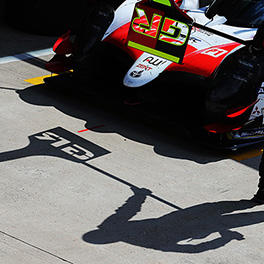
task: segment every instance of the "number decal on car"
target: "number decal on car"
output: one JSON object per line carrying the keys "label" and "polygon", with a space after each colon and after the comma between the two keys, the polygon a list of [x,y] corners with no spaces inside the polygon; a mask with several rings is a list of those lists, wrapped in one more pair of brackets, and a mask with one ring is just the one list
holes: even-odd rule
{"label": "number decal on car", "polygon": [[172,44],[172,45],[181,46],[185,44],[188,38],[189,32],[189,27],[185,23],[166,17],[164,20],[163,27],[162,25],[161,32],[162,32],[159,36],[159,40]]}
{"label": "number decal on car", "polygon": [[132,23],[132,27],[135,32],[154,38],[157,38],[157,36],[159,28],[161,22],[162,16],[161,16],[157,14],[153,14],[152,19],[150,24],[147,17],[147,16],[144,10],[139,8],[136,8],[136,11],[138,15],[138,17],[135,17]]}
{"label": "number decal on car", "polygon": [[163,1],[155,1],[155,5],[151,5],[151,2],[145,1],[136,4],[131,22],[130,29],[128,35],[128,40],[127,42],[129,47],[140,50],[176,63],[182,63],[192,28],[192,21],[178,8],[170,4],[170,0]]}

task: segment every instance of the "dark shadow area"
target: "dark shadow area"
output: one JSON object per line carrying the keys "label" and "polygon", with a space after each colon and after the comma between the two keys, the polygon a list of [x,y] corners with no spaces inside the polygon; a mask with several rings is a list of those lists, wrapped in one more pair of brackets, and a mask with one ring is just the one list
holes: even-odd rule
{"label": "dark shadow area", "polygon": [[8,56],[11,56],[32,51],[47,49],[52,47],[57,37],[51,36],[44,36],[42,35],[24,32],[11,26],[4,22],[0,22],[0,32],[1,36],[0,49],[0,58]]}
{"label": "dark shadow area", "polygon": [[9,0],[0,0],[3,2],[0,3],[2,18],[4,21],[13,27],[26,32],[30,32],[35,34],[50,35],[54,35],[56,36],[68,30],[70,24],[71,24],[80,17],[81,14],[88,11],[85,4],[88,1],[80,0],[75,0],[74,2],[70,2],[70,4],[60,1],[47,0],[44,2],[40,0],[15,1]]}
{"label": "dark shadow area", "polygon": [[[169,73],[161,76],[156,80],[142,89],[140,93],[159,97],[160,101],[151,101],[135,107],[124,105],[123,101],[124,91],[125,87],[121,83],[124,76],[132,62],[117,49],[103,44],[94,56],[103,49],[104,58],[103,65],[106,70],[102,71],[102,60],[98,59],[93,59],[94,63],[93,72],[89,72],[84,83],[71,83],[70,86],[65,81],[54,83],[57,85],[46,85],[32,86],[16,92],[23,101],[33,105],[48,106],[52,106],[67,115],[85,121],[85,128],[89,129],[102,133],[116,133],[128,139],[145,144],[153,146],[154,151],[158,154],[166,157],[191,160],[201,164],[213,162],[227,158],[226,154],[219,151],[213,150],[201,144],[198,140],[191,136],[186,128],[186,124],[190,127],[195,128],[201,112],[203,97],[203,90],[204,80],[194,80],[183,75],[185,73]],[[36,59],[29,55],[28,62],[42,68],[44,61],[40,59]],[[113,52],[105,52],[108,48]],[[76,128],[77,132],[84,128]],[[61,75],[58,78],[65,76]],[[169,104],[168,97],[170,98]]]}
{"label": "dark shadow area", "polygon": [[[200,102],[202,100],[201,91],[198,87],[199,82],[195,81],[195,85],[184,77],[182,82],[177,74],[173,74],[173,80],[177,79],[177,86],[174,81],[168,84],[169,76],[162,76],[157,80],[148,85],[141,90],[141,93],[151,98],[151,96],[161,98],[160,103],[154,100],[135,107],[128,106],[123,103],[125,87],[122,84],[123,78],[133,62],[126,57],[119,49],[107,45],[103,45],[92,55],[96,57],[92,60],[94,62],[92,72],[88,72],[84,83],[71,83],[69,86],[68,81],[60,80],[54,84],[48,85],[33,86],[17,92],[22,100],[33,105],[52,106],[67,115],[86,121],[85,129],[101,125],[105,126],[95,130],[102,133],[116,133],[134,141],[153,146],[156,153],[168,157],[193,160],[202,164],[219,160],[223,158],[223,155],[206,147],[202,147],[202,154],[200,144],[187,134],[185,127],[181,125],[182,121],[187,122],[189,117],[193,118],[189,122],[194,128],[198,119]],[[170,104],[167,103],[168,94],[172,93]],[[192,105],[192,107],[186,107],[186,100],[188,100],[188,105]],[[57,78],[63,78],[62,74]],[[82,130],[76,127],[76,131]]]}
{"label": "dark shadow area", "polygon": [[19,149],[11,151],[0,153],[0,162],[2,162],[33,156],[48,156],[61,158],[75,162],[84,163],[91,160],[110,153],[109,151],[97,145],[74,134],[60,127],[40,132],[36,134],[29,136],[30,143],[26,147]]}
{"label": "dark shadow area", "polygon": [[[250,201],[224,201],[200,204],[184,209],[160,197],[153,194],[150,190],[142,189],[127,181],[90,164],[91,160],[101,157],[110,153],[110,151],[60,127],[57,127],[29,136],[29,143],[26,147],[12,151],[2,152],[0,155],[0,162],[5,162],[26,157],[39,156],[47,156],[60,158],[83,165],[97,172],[102,176],[107,177],[117,182],[130,188],[134,193],[116,212],[105,220],[98,227],[98,229],[86,233],[83,237],[84,241],[95,244],[103,244],[119,242],[123,242],[142,247],[169,252],[198,253],[219,248],[234,240],[240,240],[245,239],[243,235],[231,229],[235,228],[253,225],[264,222],[264,212],[234,212],[252,208],[257,205]],[[149,197],[170,207],[177,210],[161,217],[134,221],[130,219],[140,212],[141,208],[147,197]],[[217,238],[206,238],[214,233],[218,233]]]}
{"label": "dark shadow area", "polygon": [[14,57],[20,60],[22,60],[27,63],[43,69],[46,70],[46,66],[45,66],[47,61],[42,59],[38,57],[32,56],[32,55],[28,53],[26,53],[22,54],[14,55]]}
{"label": "dark shadow area", "polygon": [[248,159],[244,159],[246,160],[239,161],[239,163],[244,164],[244,165],[254,169],[257,170],[259,169],[259,165],[261,160],[261,155],[259,156]]}
{"label": "dark shadow area", "polygon": [[[240,211],[252,208],[256,205],[249,201],[244,200],[238,201],[222,201],[211,203],[204,203],[176,211],[160,217],[141,220],[129,220],[134,216],[141,211],[141,207],[150,193],[150,191],[143,189],[137,189],[133,188],[134,195],[130,197],[127,201],[110,216],[101,223],[96,230],[90,231],[83,235],[83,240],[88,243],[99,245],[120,242],[124,242],[132,245],[166,252],[195,253],[199,253],[220,248],[224,246],[233,240],[241,240],[246,239],[242,234],[231,229],[254,225],[264,222],[264,211],[250,212],[240,212]],[[218,233],[216,238],[208,237],[214,233]]]}
{"label": "dark shadow area", "polygon": [[[153,249],[166,252],[177,252],[193,254],[221,248],[233,240],[242,240],[246,238],[242,234],[231,229],[258,224],[264,222],[264,212],[239,212],[248,209],[252,208],[256,205],[249,201],[224,201],[199,204],[184,209],[166,200],[119,177],[90,164],[91,160],[109,154],[110,151],[60,127],[56,127],[29,136],[29,145],[21,149],[0,153],[0,162],[8,161],[31,156],[48,156],[60,158],[86,166],[100,174],[132,189],[134,193],[114,214],[110,216],[100,224],[96,230],[89,231],[83,235],[83,240],[88,243],[97,244],[105,244],[119,242],[123,242],[140,247]],[[203,164],[223,159],[225,157],[204,148],[189,139],[183,137],[176,133],[178,129],[170,128],[170,124],[160,120],[156,123],[139,116],[137,112],[127,110],[123,105],[99,96],[84,94],[76,87],[72,87],[74,92],[65,90],[61,87],[55,90],[49,89],[43,85],[29,87],[16,92],[23,101],[33,105],[46,106],[53,106],[64,114],[86,121],[86,128],[102,133],[116,133],[134,141],[153,146],[155,152],[166,157],[191,160]],[[172,208],[177,211],[156,218],[137,220],[130,220],[139,212],[147,197],[154,199]],[[76,128],[76,132],[82,128]]]}
{"label": "dark shadow area", "polygon": [[[74,162],[84,165],[93,170],[98,172],[103,176],[108,177],[115,181],[119,183],[127,186],[134,189],[138,189],[138,187],[129,182],[124,180],[97,167],[90,164],[91,160],[101,157],[110,153],[109,151],[100,146],[99,146],[60,127],[58,127],[45,131],[40,132],[36,134],[29,136],[29,143],[26,147],[19,149],[0,153],[0,162],[4,162],[18,159],[26,157],[39,156],[47,156],[60,158]],[[149,194],[152,198],[175,209],[179,209],[181,208],[153,194]]]}
{"label": "dark shadow area", "polygon": [[[223,159],[225,156],[200,145],[199,143],[186,136],[183,129],[167,122],[159,117],[156,120],[150,113],[148,108],[144,113],[128,108],[121,103],[112,101],[108,94],[103,94],[100,96],[85,94],[76,87],[72,87],[72,91],[65,90],[61,87],[55,90],[49,89],[43,85],[38,86],[32,86],[17,92],[22,100],[30,104],[44,106],[52,106],[67,115],[86,121],[85,128],[93,130],[102,133],[117,133],[128,139],[145,144],[153,146],[156,153],[163,156],[174,158],[191,160],[203,164]],[[99,125],[101,128],[90,129]],[[76,128],[76,132],[82,129]],[[87,85],[87,89],[91,88]]]}
{"label": "dark shadow area", "polygon": [[19,89],[14,88],[0,87],[0,90],[15,91],[19,91]]}
{"label": "dark shadow area", "polygon": [[[250,201],[224,201],[200,204],[184,209],[160,197],[153,194],[150,190],[142,189],[132,183],[90,164],[91,160],[101,157],[110,153],[110,151],[60,127],[57,127],[29,136],[29,143],[26,147],[19,149],[0,153],[0,162],[5,162],[26,157],[39,156],[47,156],[60,158],[77,163],[97,172],[103,177],[107,177],[132,189],[135,194],[129,198],[124,205],[117,209],[116,212],[105,220],[99,225],[97,230],[87,232],[83,237],[84,241],[95,244],[103,244],[119,242],[123,242],[142,247],[169,252],[198,253],[219,248],[224,246],[232,240],[243,240],[244,236],[236,231],[232,231],[233,228],[255,225],[264,221],[264,212],[234,212],[252,208],[257,205]],[[147,197],[149,197],[172,208],[178,210],[161,217],[134,221],[130,219],[140,212],[141,208]],[[214,233],[218,233],[217,238],[207,238]],[[207,240],[202,242],[198,240]]]}

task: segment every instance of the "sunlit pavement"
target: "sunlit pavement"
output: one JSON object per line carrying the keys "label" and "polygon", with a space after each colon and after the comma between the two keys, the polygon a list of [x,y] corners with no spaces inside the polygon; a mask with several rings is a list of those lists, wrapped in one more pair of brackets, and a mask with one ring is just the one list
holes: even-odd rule
{"label": "sunlit pavement", "polygon": [[[155,130],[153,126],[132,120],[110,109],[93,105],[91,101],[64,93],[63,89],[56,91],[48,90],[42,85],[35,85],[42,82],[41,77],[51,74],[41,67],[52,56],[47,54],[51,39],[47,37],[45,47],[35,48],[38,52],[33,53],[28,49],[16,51],[13,45],[11,53],[8,44],[5,48],[1,43],[0,88],[0,127],[1,131],[0,148],[0,263],[94,263],[113,263],[117,264],[134,263],[158,264],[169,263],[207,263],[258,264],[264,261],[263,247],[264,209],[248,201],[257,189],[259,154],[259,150],[228,156],[208,150],[161,130]],[[44,38],[19,33],[26,39],[32,39],[37,43]],[[30,59],[25,58],[24,54],[30,54]]]}

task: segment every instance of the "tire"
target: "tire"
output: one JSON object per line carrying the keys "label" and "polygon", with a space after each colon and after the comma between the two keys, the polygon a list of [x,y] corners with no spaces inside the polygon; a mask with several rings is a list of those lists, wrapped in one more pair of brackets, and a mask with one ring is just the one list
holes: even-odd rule
{"label": "tire", "polygon": [[[225,60],[218,70],[211,86],[208,91],[206,98],[206,103],[207,115],[211,116],[212,120],[225,120],[226,118],[227,111],[231,109],[238,109],[241,107],[245,107],[253,103],[257,97],[257,91],[263,80],[262,78],[264,69],[263,61],[264,55],[259,53],[259,56],[255,56],[249,52],[247,48],[242,48],[242,49],[231,55]],[[241,116],[241,118],[247,117],[245,112],[245,117]]]}

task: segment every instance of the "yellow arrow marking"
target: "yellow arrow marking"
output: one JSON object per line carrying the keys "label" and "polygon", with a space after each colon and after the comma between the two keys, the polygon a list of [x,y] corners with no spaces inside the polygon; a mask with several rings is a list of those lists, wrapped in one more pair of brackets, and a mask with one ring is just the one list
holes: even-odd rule
{"label": "yellow arrow marking", "polygon": [[44,83],[44,79],[50,77],[58,75],[59,74],[53,74],[51,75],[51,74],[49,75],[41,76],[29,79],[24,80],[24,81],[34,85],[39,85]]}

